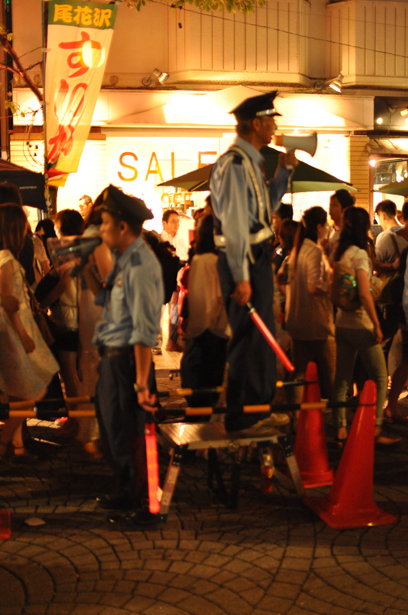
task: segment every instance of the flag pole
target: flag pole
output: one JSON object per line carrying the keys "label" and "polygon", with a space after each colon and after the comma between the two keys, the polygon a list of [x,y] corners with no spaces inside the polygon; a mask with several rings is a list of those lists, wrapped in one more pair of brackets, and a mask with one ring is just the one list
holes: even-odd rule
{"label": "flag pole", "polygon": [[45,1],[41,0],[42,8],[42,70],[43,92],[42,112],[43,116],[43,128],[44,150],[44,169],[45,191],[46,211],[44,216],[48,217],[49,205],[48,167],[47,144],[46,115],[47,117],[46,108],[46,66],[47,41],[45,11]]}

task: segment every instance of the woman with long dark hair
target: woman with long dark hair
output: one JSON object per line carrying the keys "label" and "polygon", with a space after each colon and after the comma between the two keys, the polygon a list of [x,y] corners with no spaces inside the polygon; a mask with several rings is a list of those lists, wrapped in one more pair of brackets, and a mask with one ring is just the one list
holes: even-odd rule
{"label": "woman with long dark hair", "polygon": [[[9,203],[0,205],[0,296],[1,300],[0,315],[0,396],[3,401],[14,401],[24,399],[39,399],[45,392],[47,386],[59,368],[43,338],[33,316],[30,305],[28,285],[23,268],[17,260],[24,245],[28,224],[23,208],[16,204]],[[22,438],[22,419],[11,418],[6,421],[1,433],[0,446],[0,462],[5,457],[12,440],[15,456],[32,461],[32,457],[25,448]],[[13,308],[12,303],[3,301],[3,297],[15,299],[17,305]]]}
{"label": "woman with long dark hair", "polygon": [[292,350],[296,377],[303,377],[308,361],[316,361],[323,397],[330,397],[334,377],[335,355],[333,309],[328,295],[331,275],[330,266],[319,243],[327,234],[327,213],[323,208],[316,206],[305,211],[297,232],[294,247],[289,258],[290,283],[287,287],[285,320],[287,330],[292,339]]}
{"label": "woman with long dark hair", "polygon": [[[397,442],[381,433],[383,418],[383,409],[387,391],[387,369],[381,343],[383,337],[370,289],[370,280],[372,273],[372,266],[368,253],[368,233],[370,226],[369,215],[365,209],[358,207],[347,207],[343,213],[343,227],[334,257],[334,262],[339,261],[347,267],[354,270],[359,297],[362,305],[351,313],[338,308],[336,319],[337,362],[333,397],[335,401],[345,401],[347,393],[353,382],[353,370],[358,354],[369,376],[377,385],[377,400],[375,428],[376,442],[382,444],[392,444]],[[337,441],[339,448],[342,448],[347,437],[347,424],[345,407],[333,411],[334,424],[337,431]]]}

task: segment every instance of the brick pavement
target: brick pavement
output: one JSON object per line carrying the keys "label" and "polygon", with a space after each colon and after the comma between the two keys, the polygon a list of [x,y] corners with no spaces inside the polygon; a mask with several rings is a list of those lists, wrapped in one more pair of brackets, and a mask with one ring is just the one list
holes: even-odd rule
{"label": "brick pavement", "polygon": [[[12,511],[13,535],[11,540],[0,542],[0,615],[121,615],[133,613],[148,615],[310,615],[314,614],[343,615],[361,614],[400,615],[408,613],[408,526],[407,443],[396,451],[376,451],[375,500],[386,510],[399,516],[397,525],[348,531],[333,531],[301,504],[294,494],[276,486],[272,494],[262,494],[259,489],[260,478],[258,464],[248,464],[243,467],[239,506],[234,512],[224,508],[206,486],[206,460],[200,455],[188,460],[182,470],[167,524],[154,531],[120,531],[108,527],[104,513],[96,507],[95,497],[114,488],[112,478],[104,460],[89,460],[71,445],[54,444],[53,429],[42,422],[31,428],[34,436],[43,439],[37,445],[41,458],[31,467],[16,465],[0,466],[0,507]],[[46,525],[30,528],[24,521],[33,516],[43,519]],[[179,382],[160,379],[159,388],[178,386]],[[330,459],[336,464],[340,454],[329,446]],[[167,454],[161,453],[160,463],[163,473],[167,464]],[[222,464],[226,474],[230,468],[227,456]],[[327,493],[324,487],[311,493]],[[404,434],[404,426],[394,430]]]}

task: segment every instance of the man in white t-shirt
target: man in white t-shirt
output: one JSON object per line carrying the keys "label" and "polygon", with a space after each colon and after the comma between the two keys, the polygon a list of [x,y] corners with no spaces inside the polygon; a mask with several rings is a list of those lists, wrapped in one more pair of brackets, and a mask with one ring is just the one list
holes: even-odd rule
{"label": "man in white t-shirt", "polygon": [[[162,222],[163,228],[161,235],[162,240],[170,243],[176,249],[176,254],[179,258],[181,263],[188,261],[188,246],[183,237],[179,234],[180,222],[180,217],[177,211],[173,209],[168,209],[163,214]],[[179,322],[178,313],[178,290],[176,289],[169,304],[169,336],[166,348],[167,351],[176,352],[182,352],[182,347],[177,343],[178,335],[177,331]]]}

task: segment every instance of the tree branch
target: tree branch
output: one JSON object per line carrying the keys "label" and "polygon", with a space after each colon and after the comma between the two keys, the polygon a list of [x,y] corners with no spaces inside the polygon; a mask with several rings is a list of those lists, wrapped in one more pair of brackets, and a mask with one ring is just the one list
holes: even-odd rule
{"label": "tree branch", "polygon": [[37,86],[32,80],[23,66],[18,56],[7,38],[7,33],[4,31],[0,31],[0,43],[5,51],[5,52],[9,54],[17,68],[17,71],[12,67],[2,65],[7,69],[11,71],[20,76],[31,90],[41,104],[43,101],[43,96],[41,92]]}

